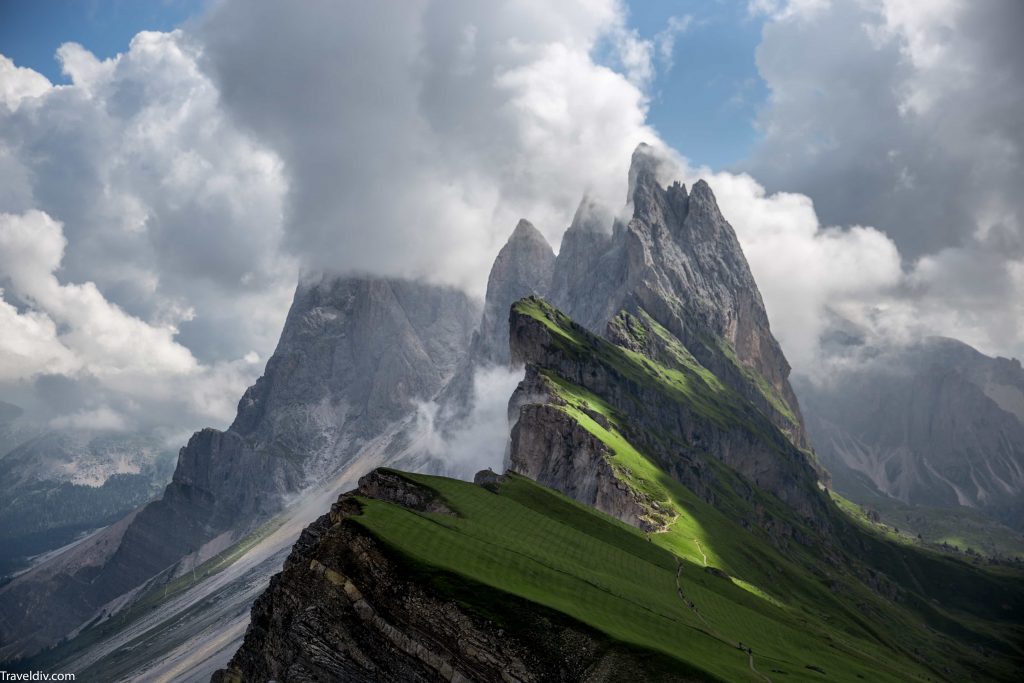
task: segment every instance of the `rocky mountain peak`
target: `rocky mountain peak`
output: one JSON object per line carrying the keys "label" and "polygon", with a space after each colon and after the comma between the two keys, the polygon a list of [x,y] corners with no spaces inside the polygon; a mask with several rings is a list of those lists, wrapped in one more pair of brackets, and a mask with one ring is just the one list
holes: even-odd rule
{"label": "rocky mountain peak", "polygon": [[556,258],[553,249],[541,233],[528,221],[523,219],[518,222],[509,239],[499,252],[489,274],[485,304],[480,330],[474,349],[474,361],[486,364],[505,364],[509,363],[507,312],[512,303],[523,297],[534,294],[545,295],[550,289]]}
{"label": "rocky mountain peak", "polygon": [[585,230],[590,205],[582,203],[572,226],[565,233],[555,266],[550,301],[592,332],[605,333],[605,326],[623,310],[635,315],[643,311],[681,340],[704,365],[767,413],[800,448],[809,447],[797,403],[788,380],[790,367],[771,331],[765,308],[735,232],[722,214],[708,182],[700,179],[689,192],[681,182],[661,183],[671,166],[653,147],[641,143],[633,154],[629,174],[629,195],[633,218],[610,232]]}
{"label": "rocky mountain peak", "polygon": [[602,234],[609,234],[614,217],[608,207],[598,201],[591,194],[585,194],[578,205],[569,228],[563,238],[563,249],[566,237],[570,233],[578,233],[582,232]]}
{"label": "rocky mountain peak", "polygon": [[695,240],[699,242],[708,242],[719,243],[726,253],[742,263],[737,263],[735,268],[750,273],[734,231],[722,214],[712,189],[704,179],[700,179],[692,187],[685,210],[682,214],[685,218],[683,222],[683,239]]}
{"label": "rocky mountain peak", "polygon": [[662,162],[655,148],[646,143],[640,143],[634,151],[631,157],[631,162],[628,174],[628,184],[627,203],[633,203],[635,194],[639,188],[657,186],[657,175]]}
{"label": "rocky mountain peak", "polygon": [[525,219],[520,219],[509,238],[506,245],[513,244],[524,243],[533,245],[543,250],[553,251],[549,243],[543,235],[531,222]]}

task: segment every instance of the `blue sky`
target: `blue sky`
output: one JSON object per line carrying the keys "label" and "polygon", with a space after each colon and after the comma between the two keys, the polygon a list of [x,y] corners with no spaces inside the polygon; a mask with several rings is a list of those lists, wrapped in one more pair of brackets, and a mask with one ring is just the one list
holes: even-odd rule
{"label": "blue sky", "polygon": [[111,57],[126,50],[130,39],[141,30],[171,30],[207,5],[209,0],[0,0],[0,51],[21,66],[29,67],[43,74],[56,83],[67,82],[55,57],[56,49],[65,42],[78,42],[101,58]]}
{"label": "blue sky", "polygon": [[688,28],[675,38],[672,68],[661,64],[651,91],[649,120],[672,146],[695,162],[718,168],[728,168],[746,158],[756,139],[754,120],[757,110],[767,97],[767,90],[757,71],[754,57],[756,48],[761,39],[761,21],[748,15],[745,2],[730,0],[714,2],[687,0],[635,0],[630,3],[630,22],[644,38],[652,38],[666,27],[672,17],[693,17]]}
{"label": "blue sky", "polygon": [[[746,158],[757,137],[753,120],[767,93],[755,66],[754,53],[761,36],[761,22],[748,16],[745,2],[722,0],[715,2],[688,0],[635,0],[629,3],[631,25],[646,39],[651,39],[667,27],[672,17],[693,17],[687,29],[675,38],[671,69],[661,61],[651,91],[649,121],[671,145],[695,162],[718,168],[729,168]],[[67,82],[54,55],[58,46],[68,41],[78,42],[103,59],[124,51],[138,30],[170,30],[202,10],[209,0],[0,0],[0,52],[14,60],[17,65],[31,67],[56,83]]]}

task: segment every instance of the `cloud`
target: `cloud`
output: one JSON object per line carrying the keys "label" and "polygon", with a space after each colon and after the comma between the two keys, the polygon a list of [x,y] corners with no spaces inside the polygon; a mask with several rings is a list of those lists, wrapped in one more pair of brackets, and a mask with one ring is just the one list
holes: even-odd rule
{"label": "cloud", "polygon": [[1019,66],[1024,60],[1024,46],[1018,38],[1024,22],[1024,5],[1013,0],[916,2],[908,0],[858,0],[851,2],[757,2],[751,8],[768,15],[756,63],[772,94],[757,120],[763,137],[745,168],[771,191],[788,190],[811,196],[824,223],[870,225],[890,236],[902,255],[907,277],[899,289],[867,310],[849,311],[896,335],[942,334],[959,337],[989,353],[1024,354],[1024,295],[1017,276],[1024,262],[1024,171],[1024,78]]}
{"label": "cloud", "polygon": [[84,410],[68,415],[62,415],[52,419],[49,424],[52,428],[62,429],[108,431],[123,431],[128,428],[128,424],[123,415],[105,406],[90,410]]}
{"label": "cloud", "polygon": [[665,71],[671,70],[674,65],[674,54],[676,38],[690,29],[694,22],[694,15],[687,14],[669,17],[666,28],[656,34],[653,41],[659,59]]}
{"label": "cloud", "polygon": [[7,57],[0,55],[0,102],[9,109],[14,110],[18,108],[23,99],[37,97],[50,89],[51,85],[48,79],[31,69],[18,67]]}
{"label": "cloud", "polygon": [[[20,215],[0,213],[0,271],[11,285],[0,301],[0,316],[5,334],[0,346],[0,382],[29,384],[44,375],[87,381],[91,386],[87,394],[90,405],[82,408],[75,402],[61,406],[71,415],[57,415],[50,420],[52,426],[121,429],[146,421],[152,426],[161,424],[145,414],[159,405],[178,416],[183,412],[226,421],[242,387],[237,376],[239,368],[254,365],[258,359],[253,352],[240,361],[202,366],[189,350],[174,340],[178,330],[170,324],[151,324],[129,314],[105,298],[93,282],[61,283],[55,274],[61,266],[66,242],[60,224],[42,211],[30,211]],[[112,399],[124,404],[120,412],[105,404]],[[12,297],[24,310],[19,311],[6,297]]]}
{"label": "cloud", "polygon": [[504,471],[504,460],[509,439],[508,405],[509,399],[524,375],[524,368],[510,369],[499,365],[475,369],[473,380],[473,406],[470,414],[449,433],[444,433],[438,423],[440,406],[434,402],[420,403],[417,409],[417,429],[423,434],[427,452],[443,461],[449,474],[470,480],[475,473],[488,468],[500,473]]}
{"label": "cloud", "polygon": [[237,128],[223,110],[218,90],[196,65],[201,48],[181,32],[137,34],[124,54],[101,61],[80,45],[65,44],[56,53],[71,85],[52,86],[45,78],[0,56],[0,211],[3,215],[0,254],[0,319],[4,332],[0,345],[0,393],[19,404],[36,406],[43,418],[54,412],[32,385],[42,376],[66,376],[100,393],[72,392],[82,403],[60,408],[68,415],[90,415],[102,403],[131,421],[160,422],[192,428],[230,420],[240,391],[257,376],[260,365],[244,360],[251,350],[265,358],[275,344],[298,270],[297,261],[280,249],[285,183],[280,159]]}
{"label": "cloud", "polygon": [[185,373],[196,370],[196,360],[188,350],[174,341],[175,329],[170,326],[152,326],[128,314],[105,299],[92,282],[80,284],[61,284],[54,275],[62,261],[65,243],[61,225],[42,212],[31,211],[23,215],[0,214],[0,271],[8,277],[12,285],[11,292],[29,305],[35,312],[45,314],[63,329],[58,338],[66,347],[73,348],[81,367],[99,376],[111,373],[133,372],[142,374]]}
{"label": "cloud", "polygon": [[21,312],[2,298],[3,293],[0,289],[0,329],[4,330],[0,338],[0,382],[15,381],[47,372],[70,372],[76,364],[72,354],[57,339],[56,324],[47,315],[33,311]]}
{"label": "cloud", "polygon": [[[620,202],[624,194],[624,170],[635,144],[658,137],[645,123],[646,97],[635,81],[644,81],[644,51],[624,28],[623,9],[617,2],[597,0],[551,4],[533,2],[309,3],[300,14],[277,2],[224,2],[215,7],[199,28],[206,68],[221,88],[223,100],[236,119],[272,147],[286,165],[290,187],[285,224],[285,245],[311,269],[354,270],[427,278],[482,293],[490,261],[520,217],[527,216],[556,243],[584,191]],[[610,44],[619,51],[627,75],[598,63],[594,55]]]}

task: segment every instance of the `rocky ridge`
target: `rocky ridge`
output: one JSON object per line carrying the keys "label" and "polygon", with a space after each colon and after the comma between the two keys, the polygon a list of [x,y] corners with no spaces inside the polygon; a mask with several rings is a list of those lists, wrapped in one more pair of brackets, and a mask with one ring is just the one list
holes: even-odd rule
{"label": "rocky ridge", "polygon": [[602,335],[608,323],[623,310],[637,316],[642,310],[674,335],[705,367],[759,408],[800,448],[809,448],[798,405],[788,381],[790,367],[772,333],[761,297],[732,227],[721,214],[710,186],[701,180],[688,191],[679,181],[665,187],[659,182],[659,157],[654,149],[642,144],[634,153],[629,174],[629,200],[633,216],[628,222],[614,221],[611,231],[599,229],[603,214],[584,201],[571,228],[565,233],[556,265],[551,302],[583,326]]}
{"label": "rocky ridge", "polygon": [[[634,486],[608,466],[607,447],[587,439],[588,432],[563,410],[565,390],[593,396],[579,404],[589,417],[605,427],[612,418],[630,443],[656,458],[661,468],[709,501],[738,494],[748,499],[755,488],[772,494],[821,531],[832,525],[830,507],[817,485],[817,476],[804,456],[759,410],[717,380],[651,319],[646,321],[624,314],[612,322],[613,336],[627,336],[635,340],[664,334],[662,345],[679,355],[676,365],[655,366],[647,356],[629,354],[629,350],[590,333],[546,302],[532,297],[516,304],[510,312],[511,358],[526,365],[526,376],[510,401],[510,420],[513,424],[509,468],[632,524],[652,530],[668,522],[641,500]],[[717,474],[716,460],[747,480],[739,492]],[[594,409],[600,403],[610,414]]]}
{"label": "rocky ridge", "polygon": [[[392,471],[377,470],[360,480],[358,489],[340,497],[329,512],[304,531],[280,573],[272,579],[269,589],[256,601],[243,645],[225,668],[214,675],[213,683],[267,680],[294,681],[341,680],[359,683],[449,681],[584,681],[598,683],[644,672],[650,665],[627,649],[613,646],[584,625],[511,595],[502,595],[502,611],[515,614],[514,625],[497,623],[473,603],[493,588],[474,585],[462,577],[451,577],[461,585],[462,599],[455,599],[416,571],[408,559],[383,543],[357,521],[362,511],[361,497],[387,502],[411,511],[454,515],[433,491]],[[656,674],[648,680],[680,681],[693,679],[686,675]]]}

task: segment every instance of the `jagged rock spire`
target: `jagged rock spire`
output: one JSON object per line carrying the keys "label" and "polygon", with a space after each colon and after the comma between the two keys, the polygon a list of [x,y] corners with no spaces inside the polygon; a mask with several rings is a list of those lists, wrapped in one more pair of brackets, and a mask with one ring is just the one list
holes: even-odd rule
{"label": "jagged rock spire", "polygon": [[508,240],[499,252],[489,274],[485,304],[479,335],[474,349],[475,361],[487,364],[505,364],[509,363],[508,340],[508,311],[512,303],[525,296],[534,295],[547,296],[550,289],[555,260],[553,249],[538,229],[525,219],[520,219]]}
{"label": "jagged rock spire", "polygon": [[[760,294],[735,233],[722,214],[708,182],[699,179],[689,192],[681,182],[663,182],[672,175],[670,162],[654,147],[641,143],[633,153],[628,178],[632,217],[627,225],[608,233],[586,233],[575,225],[564,235],[553,278],[553,303],[593,331],[600,332],[620,310],[643,309],[684,342],[708,366],[773,415],[799,446],[808,444],[795,397],[788,381],[790,367],[771,331]],[[754,384],[763,385],[749,378],[759,374],[771,389],[770,399]]]}

